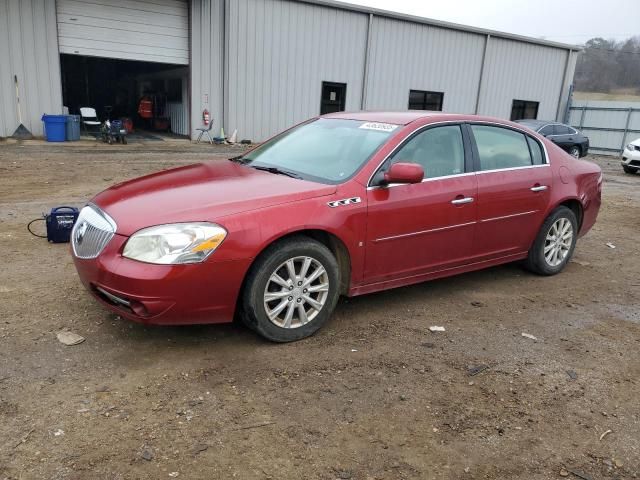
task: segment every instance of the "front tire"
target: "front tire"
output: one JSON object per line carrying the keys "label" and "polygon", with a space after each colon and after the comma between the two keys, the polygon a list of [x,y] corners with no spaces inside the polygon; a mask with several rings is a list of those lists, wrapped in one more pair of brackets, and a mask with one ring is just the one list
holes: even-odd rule
{"label": "front tire", "polygon": [[578,227],[576,216],[573,211],[564,206],[559,206],[549,215],[543,224],[530,250],[525,266],[531,271],[538,274],[547,276],[554,275],[562,271],[573,255],[577,239]]}
{"label": "front tire", "polygon": [[333,311],[339,297],[340,273],[336,258],[326,246],[307,237],[301,236],[275,243],[262,253],[249,272],[242,297],[241,318],[245,324],[267,339],[276,342],[289,342],[299,340],[313,334],[327,322]]}
{"label": "front tire", "polygon": [[623,171],[628,174],[633,174],[637,173],[638,169],[636,168],[630,167],[626,165],[623,165]]}

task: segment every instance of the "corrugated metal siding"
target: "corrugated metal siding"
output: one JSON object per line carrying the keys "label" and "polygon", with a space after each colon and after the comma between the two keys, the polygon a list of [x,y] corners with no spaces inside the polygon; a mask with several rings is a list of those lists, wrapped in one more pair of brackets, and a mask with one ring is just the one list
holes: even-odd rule
{"label": "corrugated metal siding", "polygon": [[41,117],[43,113],[58,114],[62,112],[62,100],[59,57],[57,47],[55,3],[47,0],[0,0],[0,81],[0,136],[12,135],[18,124],[15,89],[13,77],[18,76],[23,123],[35,135],[43,135]]}
{"label": "corrugated metal siding", "polygon": [[237,127],[240,138],[262,140],[291,125],[319,114],[322,81],[347,83],[346,110],[360,110],[364,70],[368,15],[284,0],[234,0],[227,3],[228,54],[227,73],[228,108],[225,127],[230,132]]}
{"label": "corrugated metal siding", "polygon": [[562,85],[568,50],[491,37],[487,51],[483,83],[478,113],[503,118],[509,118],[514,99],[540,102],[538,115],[538,119],[555,119]]}
{"label": "corrugated metal siding", "polygon": [[184,0],[155,0],[151,1],[133,0],[97,0],[90,2],[75,0],[57,0],[57,12],[59,45],[61,53],[177,64],[188,64],[189,56],[188,3]]}
{"label": "corrugated metal siding", "polygon": [[186,104],[179,102],[167,102],[166,107],[166,113],[170,120],[171,132],[180,135],[189,135],[188,122],[188,114]]}
{"label": "corrugated metal siding", "polygon": [[224,97],[223,90],[224,55],[223,51],[224,39],[224,0],[191,0],[191,130],[190,134],[192,139],[195,139],[194,129],[203,126],[202,112],[205,108],[209,111],[213,122],[216,136],[222,123]]}
{"label": "corrugated metal siding", "polygon": [[369,67],[365,108],[371,110],[407,110],[410,89],[419,90],[444,92],[443,111],[463,113],[474,113],[477,91],[482,63],[485,36],[381,17],[374,17],[372,25]]}

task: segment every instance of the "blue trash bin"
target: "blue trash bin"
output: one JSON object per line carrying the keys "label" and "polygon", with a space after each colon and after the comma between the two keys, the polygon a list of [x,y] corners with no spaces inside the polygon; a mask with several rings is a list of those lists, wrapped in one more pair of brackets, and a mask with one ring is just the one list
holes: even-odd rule
{"label": "blue trash bin", "polygon": [[45,137],[48,142],[64,142],[66,137],[66,115],[49,115],[45,114],[41,117],[44,123]]}

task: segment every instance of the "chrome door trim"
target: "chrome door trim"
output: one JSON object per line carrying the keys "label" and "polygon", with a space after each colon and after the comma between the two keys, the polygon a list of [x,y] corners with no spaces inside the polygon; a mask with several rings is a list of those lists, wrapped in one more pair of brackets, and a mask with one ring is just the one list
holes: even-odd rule
{"label": "chrome door trim", "polygon": [[[444,180],[448,179],[474,175],[478,172],[465,172],[465,173],[449,175],[445,176],[428,178],[422,180],[420,183],[424,183],[432,181]],[[367,187],[367,190],[381,189],[385,189],[405,185],[411,185],[413,184],[401,183],[393,183],[386,185],[382,186],[380,185]]]}
{"label": "chrome door trim", "polygon": [[545,164],[537,165],[530,165],[517,167],[513,167],[497,169],[487,170],[483,170],[475,172],[477,175],[483,174],[508,171],[519,170],[534,168],[546,167],[550,167],[550,164],[546,163]]}
{"label": "chrome door trim", "polygon": [[485,219],[480,220],[479,223],[483,223],[502,220],[521,216],[530,215],[538,212],[538,210],[534,210],[532,211],[528,211],[504,216],[496,217]]}
{"label": "chrome door trim", "polygon": [[426,230],[397,235],[394,236],[384,237],[373,240],[373,243],[375,243],[403,238],[425,234],[443,231],[449,230],[462,227],[476,224],[478,222],[474,221],[470,222],[442,227]]}

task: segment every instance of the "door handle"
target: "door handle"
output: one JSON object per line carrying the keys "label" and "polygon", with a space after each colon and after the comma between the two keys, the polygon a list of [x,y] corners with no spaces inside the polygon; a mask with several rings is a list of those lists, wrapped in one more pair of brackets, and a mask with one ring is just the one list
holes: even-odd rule
{"label": "door handle", "polygon": [[457,198],[451,201],[452,204],[454,205],[458,205],[471,203],[475,200],[474,199],[473,197],[466,197],[462,198]]}
{"label": "door handle", "polygon": [[548,186],[544,185],[537,185],[533,187],[532,186],[530,190],[533,192],[537,192],[544,191],[548,189]]}

